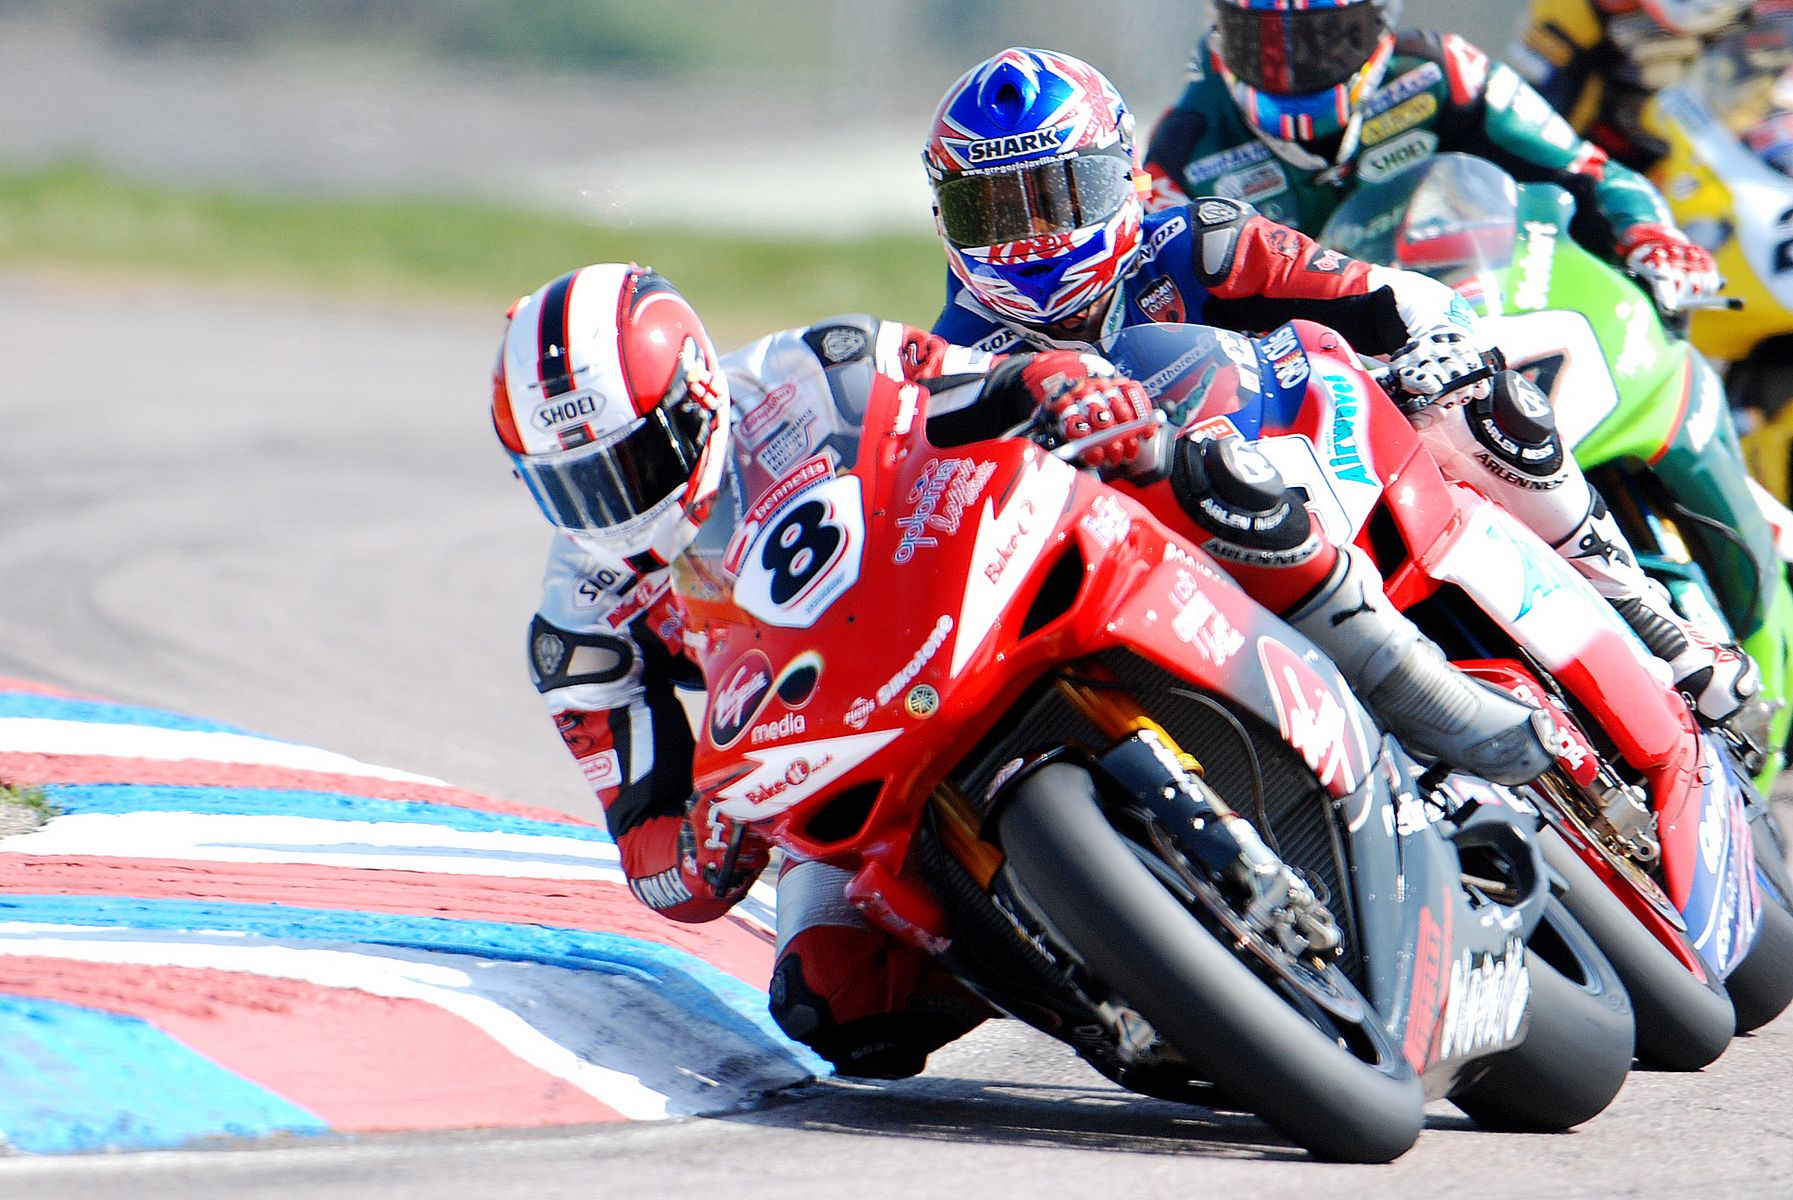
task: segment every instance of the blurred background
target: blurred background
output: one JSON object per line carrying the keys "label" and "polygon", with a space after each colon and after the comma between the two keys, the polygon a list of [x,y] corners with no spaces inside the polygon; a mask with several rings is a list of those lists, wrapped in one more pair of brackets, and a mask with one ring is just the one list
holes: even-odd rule
{"label": "blurred background", "polygon": [[[772,330],[855,309],[927,325],[939,307],[945,273],[918,153],[941,92],[973,63],[1011,44],[1053,46],[1088,58],[1114,77],[1148,128],[1180,90],[1184,63],[1207,18],[1195,0],[524,0],[0,0],[0,665],[0,673],[190,713],[592,817],[597,805],[524,677],[525,634],[550,533],[491,439],[487,402],[492,356],[511,300],[583,262],[633,258],[664,270],[690,297],[725,350]],[[1492,48],[1504,44],[1519,1],[1417,0],[1407,17],[1458,27]]]}
{"label": "blurred background", "polygon": [[[534,0],[524,5],[442,0],[0,0],[0,266],[269,282],[371,299],[481,304],[490,312],[577,262],[631,257],[661,268],[691,295],[725,344],[847,308],[928,322],[938,301],[942,260],[934,245],[918,149],[939,95],[969,64],[1012,43],[1053,47],[1083,56],[1112,76],[1139,115],[1142,137],[1179,90],[1183,65],[1207,15],[1200,0],[701,0]],[[1413,0],[1401,23],[1455,29],[1498,55],[1518,12],[1518,1]]]}

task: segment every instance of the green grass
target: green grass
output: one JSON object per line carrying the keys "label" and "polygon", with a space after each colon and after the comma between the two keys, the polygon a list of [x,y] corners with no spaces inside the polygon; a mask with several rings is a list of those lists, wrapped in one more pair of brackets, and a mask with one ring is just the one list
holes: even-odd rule
{"label": "green grass", "polygon": [[37,787],[0,783],[0,808],[15,807],[27,809],[33,812],[43,821],[58,815],[58,811],[48,800],[43,790]]}
{"label": "green grass", "polygon": [[842,311],[865,311],[926,325],[938,310],[944,282],[944,257],[930,236],[884,235],[837,241],[750,237],[667,229],[617,229],[480,202],[429,198],[321,199],[147,184],[77,163],[27,169],[0,165],[0,265],[66,266],[158,274],[199,281],[232,280],[395,301],[421,298],[486,304],[496,313],[557,275],[586,262],[634,260],[660,269],[689,297],[723,344]]}

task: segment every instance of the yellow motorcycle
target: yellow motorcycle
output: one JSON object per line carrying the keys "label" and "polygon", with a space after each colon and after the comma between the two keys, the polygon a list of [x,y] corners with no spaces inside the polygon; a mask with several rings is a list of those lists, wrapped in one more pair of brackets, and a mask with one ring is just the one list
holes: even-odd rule
{"label": "yellow motorcycle", "polygon": [[1644,112],[1645,123],[1670,149],[1650,173],[1682,229],[1714,254],[1730,295],[1742,304],[1703,309],[1693,314],[1688,334],[1694,345],[1723,368],[1752,474],[1783,503],[1793,496],[1793,211],[1793,10],[1755,14],[1749,24],[1712,43],[1686,80],[1655,95]]}

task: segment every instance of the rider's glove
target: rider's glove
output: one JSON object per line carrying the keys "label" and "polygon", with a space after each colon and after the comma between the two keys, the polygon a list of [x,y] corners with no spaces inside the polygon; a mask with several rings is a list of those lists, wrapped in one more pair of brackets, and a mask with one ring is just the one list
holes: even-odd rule
{"label": "rider's glove", "polygon": [[[1021,369],[1021,381],[1033,397],[1050,432],[1062,442],[1076,441],[1149,418],[1155,409],[1142,385],[1117,373],[1113,366],[1098,356],[1067,351],[1045,351],[1031,355]],[[1156,425],[1116,434],[1113,438],[1096,441],[1078,454],[1078,462],[1097,469],[1130,468],[1149,462]]]}
{"label": "rider's glove", "polygon": [[1486,363],[1483,353],[1464,329],[1453,323],[1440,323],[1419,330],[1412,341],[1389,356],[1389,362],[1405,411],[1434,406],[1451,407],[1468,401],[1485,399],[1490,393],[1493,368]]}
{"label": "rider's glove", "polygon": [[680,831],[680,867],[688,888],[694,896],[707,897],[734,902],[743,897],[770,860],[769,846],[757,833],[716,812],[707,797],[697,794],[688,803],[686,818]]}
{"label": "rider's glove", "polygon": [[1674,313],[1686,308],[1694,301],[1715,296],[1724,285],[1713,258],[1706,249],[1692,242],[1678,229],[1657,224],[1639,224],[1628,229],[1619,240],[1617,251],[1629,269],[1649,287],[1659,309],[1666,313]]}

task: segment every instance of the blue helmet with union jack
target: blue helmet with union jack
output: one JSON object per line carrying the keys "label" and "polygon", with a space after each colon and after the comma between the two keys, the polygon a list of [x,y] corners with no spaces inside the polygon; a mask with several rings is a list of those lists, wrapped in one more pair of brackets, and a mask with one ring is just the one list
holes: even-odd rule
{"label": "blue helmet with union jack", "polygon": [[1074,56],[1012,47],[972,68],[944,95],[923,155],[935,197],[936,220],[952,270],[979,301],[1002,318],[1043,329],[1084,316],[1117,288],[1139,253],[1145,177],[1133,160],[1133,119],[1116,87],[1097,70]]}
{"label": "blue helmet with union jack", "polygon": [[1356,151],[1361,106],[1380,83],[1394,50],[1393,24],[1397,11],[1391,0],[1213,0],[1214,36],[1210,42],[1214,62],[1247,123],[1286,159],[1309,170],[1342,163]]}

